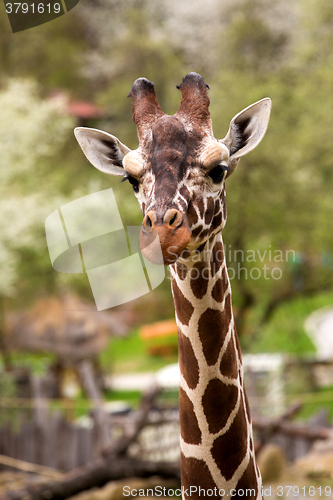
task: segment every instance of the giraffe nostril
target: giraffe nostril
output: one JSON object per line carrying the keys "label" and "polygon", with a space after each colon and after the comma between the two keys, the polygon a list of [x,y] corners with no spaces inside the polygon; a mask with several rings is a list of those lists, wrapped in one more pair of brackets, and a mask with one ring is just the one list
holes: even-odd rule
{"label": "giraffe nostril", "polygon": [[176,228],[180,226],[182,222],[183,219],[181,214],[178,210],[174,209],[169,209],[164,216],[163,220],[164,220],[165,225],[166,224],[171,228]]}
{"label": "giraffe nostril", "polygon": [[151,231],[155,223],[156,217],[155,213],[154,212],[150,210],[145,216],[143,222],[143,226],[145,230],[150,231]]}
{"label": "giraffe nostril", "polygon": [[172,226],[174,223],[175,221],[176,223],[177,215],[176,213],[169,222],[169,226]]}

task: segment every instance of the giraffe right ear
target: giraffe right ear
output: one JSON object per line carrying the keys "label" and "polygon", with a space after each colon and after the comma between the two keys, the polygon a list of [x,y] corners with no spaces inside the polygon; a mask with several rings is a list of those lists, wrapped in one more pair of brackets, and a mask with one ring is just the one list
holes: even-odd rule
{"label": "giraffe right ear", "polygon": [[131,151],[114,136],[105,132],[95,129],[79,127],[74,130],[75,136],[86,157],[94,167],[107,174],[123,176],[124,174],[123,159],[126,154]]}
{"label": "giraffe right ear", "polygon": [[226,136],[221,142],[225,144],[228,147],[230,154],[228,165],[230,169],[228,176],[234,171],[241,157],[243,156],[252,150],[260,143],[266,132],[269,120],[272,103],[270,98],[265,98],[246,108],[239,113],[231,120],[229,130]]}

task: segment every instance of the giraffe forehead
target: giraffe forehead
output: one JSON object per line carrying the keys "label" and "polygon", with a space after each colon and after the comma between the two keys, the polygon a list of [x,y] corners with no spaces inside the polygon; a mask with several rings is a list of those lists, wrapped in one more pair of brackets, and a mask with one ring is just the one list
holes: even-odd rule
{"label": "giraffe forehead", "polygon": [[164,172],[169,172],[171,171],[178,176],[183,169],[188,151],[187,139],[185,130],[182,124],[177,118],[170,116],[164,116],[154,123],[152,130],[152,146],[151,165],[156,176]]}
{"label": "giraffe forehead", "polygon": [[186,132],[182,121],[174,116],[164,115],[155,122],[152,128],[152,132],[153,142],[154,147],[165,147],[172,144],[176,147],[182,147],[186,140]]}
{"label": "giraffe forehead", "polygon": [[201,132],[196,132],[193,128],[190,132],[181,119],[175,116],[164,115],[155,122],[152,128],[152,139],[148,156],[150,160],[150,166],[156,177],[160,177],[166,175],[167,178],[171,176],[179,181],[183,178],[187,170],[190,169],[200,161],[200,156],[198,152],[202,149],[203,136]]}

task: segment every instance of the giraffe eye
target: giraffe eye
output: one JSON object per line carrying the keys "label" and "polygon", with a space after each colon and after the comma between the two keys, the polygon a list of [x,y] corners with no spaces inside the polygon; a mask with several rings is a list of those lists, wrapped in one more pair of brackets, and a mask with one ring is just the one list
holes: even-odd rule
{"label": "giraffe eye", "polygon": [[138,193],[139,191],[139,181],[135,178],[132,176],[128,174],[126,174],[122,180],[121,182],[128,180],[129,182],[132,186],[135,193]]}
{"label": "giraffe eye", "polygon": [[227,166],[223,165],[219,165],[210,170],[207,175],[211,178],[214,184],[218,184],[221,182],[222,182],[225,172],[230,170]]}

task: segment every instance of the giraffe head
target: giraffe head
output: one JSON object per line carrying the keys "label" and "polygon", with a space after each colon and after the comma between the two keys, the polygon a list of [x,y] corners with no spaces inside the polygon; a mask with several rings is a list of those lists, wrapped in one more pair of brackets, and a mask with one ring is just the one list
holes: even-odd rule
{"label": "giraffe head", "polygon": [[153,83],[142,77],[135,81],[129,94],[133,101],[132,110],[140,144],[136,150],[130,150],[115,137],[99,130],[79,127],[75,129],[75,135],[88,160],[98,169],[108,174],[119,175],[130,182],[141,207],[144,216],[140,238],[141,249],[150,248],[147,257],[154,261],[152,249],[158,240],[161,245],[164,263],[169,264],[177,260],[181,254],[200,250],[210,238],[224,227],[226,220],[225,191],[225,180],[235,169],[241,157],[256,147],[264,136],[268,124],[271,106],[270,98],[266,98],[248,107],[236,115],[231,121],[229,129],[224,139],[220,140],[214,138],[209,108],[208,86],[200,75],[189,72],[178,87],[182,94],[179,110],[172,116],[163,113],[158,102]]}

